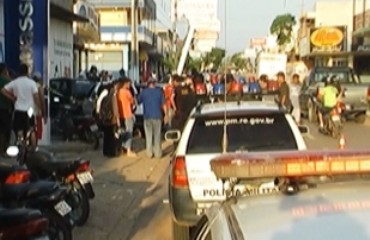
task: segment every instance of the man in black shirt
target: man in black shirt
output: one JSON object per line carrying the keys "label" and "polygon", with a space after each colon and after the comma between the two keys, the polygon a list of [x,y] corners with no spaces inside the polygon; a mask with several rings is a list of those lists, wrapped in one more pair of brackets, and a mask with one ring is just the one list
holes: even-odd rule
{"label": "man in black shirt", "polygon": [[175,76],[173,79],[175,88],[174,93],[175,111],[175,115],[173,121],[173,125],[175,129],[177,129],[182,130],[191,111],[195,106],[196,104],[196,95],[194,91],[189,84],[184,83],[184,78],[179,76]]}
{"label": "man in black shirt", "polygon": [[277,79],[279,83],[280,87],[279,88],[279,103],[286,111],[290,113],[292,110],[292,104],[290,98],[290,90],[289,86],[285,80],[285,75],[283,72],[279,72],[277,75]]}

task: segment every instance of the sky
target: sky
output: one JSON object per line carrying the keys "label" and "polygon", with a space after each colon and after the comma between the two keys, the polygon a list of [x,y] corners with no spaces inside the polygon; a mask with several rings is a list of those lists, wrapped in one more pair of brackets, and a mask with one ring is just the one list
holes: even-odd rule
{"label": "sky", "polygon": [[[302,2],[304,2],[304,9],[307,11],[313,11],[316,0],[218,0],[218,15],[221,22],[221,31],[218,43],[218,46],[227,50],[227,54],[230,54],[243,51],[249,44],[249,39],[255,37],[265,37],[269,32],[269,28],[274,18],[278,15],[288,13],[298,16],[302,11]],[[226,24],[226,32],[225,29],[225,22]],[[226,10],[225,7],[225,2],[226,4]]]}

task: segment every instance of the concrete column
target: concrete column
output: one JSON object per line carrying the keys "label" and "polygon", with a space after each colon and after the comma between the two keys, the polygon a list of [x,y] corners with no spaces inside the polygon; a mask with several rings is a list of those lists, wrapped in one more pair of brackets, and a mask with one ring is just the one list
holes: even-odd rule
{"label": "concrete column", "polygon": [[130,52],[129,49],[129,45],[127,44],[123,44],[122,53],[122,67],[125,71],[127,75],[129,71],[129,56]]}
{"label": "concrete column", "polygon": [[87,70],[88,72],[89,68],[89,59],[88,56],[89,58],[89,54],[88,50],[85,50],[85,70]]}
{"label": "concrete column", "polygon": [[78,52],[78,74],[81,72],[82,68],[82,50],[79,49]]}

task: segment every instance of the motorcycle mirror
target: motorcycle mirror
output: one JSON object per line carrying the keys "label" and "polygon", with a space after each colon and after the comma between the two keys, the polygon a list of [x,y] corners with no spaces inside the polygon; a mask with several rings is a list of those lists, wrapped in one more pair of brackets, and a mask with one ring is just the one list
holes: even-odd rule
{"label": "motorcycle mirror", "polygon": [[19,152],[19,148],[16,146],[9,146],[6,151],[6,154],[10,157],[15,157],[17,156]]}

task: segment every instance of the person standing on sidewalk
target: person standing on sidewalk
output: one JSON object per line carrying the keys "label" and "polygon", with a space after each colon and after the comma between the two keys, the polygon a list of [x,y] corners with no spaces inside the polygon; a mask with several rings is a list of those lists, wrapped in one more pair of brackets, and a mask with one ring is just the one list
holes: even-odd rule
{"label": "person standing on sidewalk", "polygon": [[120,110],[121,118],[124,123],[120,124],[125,126],[123,139],[122,140],[122,145],[127,152],[127,157],[137,157],[136,153],[132,149],[133,133],[135,120],[135,116],[133,110],[135,106],[135,100],[130,90],[131,88],[131,80],[125,77],[122,80],[122,86],[119,90],[118,95],[118,101]]}
{"label": "person standing on sidewalk", "polygon": [[40,101],[41,107],[40,112],[41,110],[41,115],[36,117],[36,136],[37,140],[41,140],[43,133],[43,123],[47,124],[47,119],[45,103],[44,92],[42,77],[41,73],[37,72],[34,75],[33,79],[34,79],[37,85],[38,89],[38,93]]}
{"label": "person standing on sidewalk", "polygon": [[[7,98],[4,95],[0,94],[0,154],[4,155],[9,144],[10,140],[11,129],[12,107],[12,102]],[[0,88],[2,89],[6,84],[10,82],[11,78],[10,78],[8,70],[5,64],[4,63],[0,63]]]}
{"label": "person standing on sidewalk", "polygon": [[[148,87],[144,89],[138,98],[138,103],[143,104],[144,118],[144,128],[146,139],[146,151],[147,157],[152,158],[154,153],[155,158],[162,158],[161,140],[162,126],[163,113],[167,113],[166,104],[164,94],[162,89],[157,87],[156,88],[155,79],[151,78],[147,81]],[[164,122],[167,123],[167,116],[164,117]]]}
{"label": "person standing on sidewalk", "polygon": [[[25,64],[20,64],[20,76],[14,80],[10,82],[3,87],[2,92],[6,97],[15,102],[15,107],[13,119],[13,128],[16,133],[18,138],[25,138],[26,134],[30,129],[35,127],[35,116],[41,116],[41,106],[37,86],[33,79],[29,78],[29,67]],[[31,145],[34,150],[37,145],[36,136],[34,132],[32,132],[30,137],[31,141]]]}

